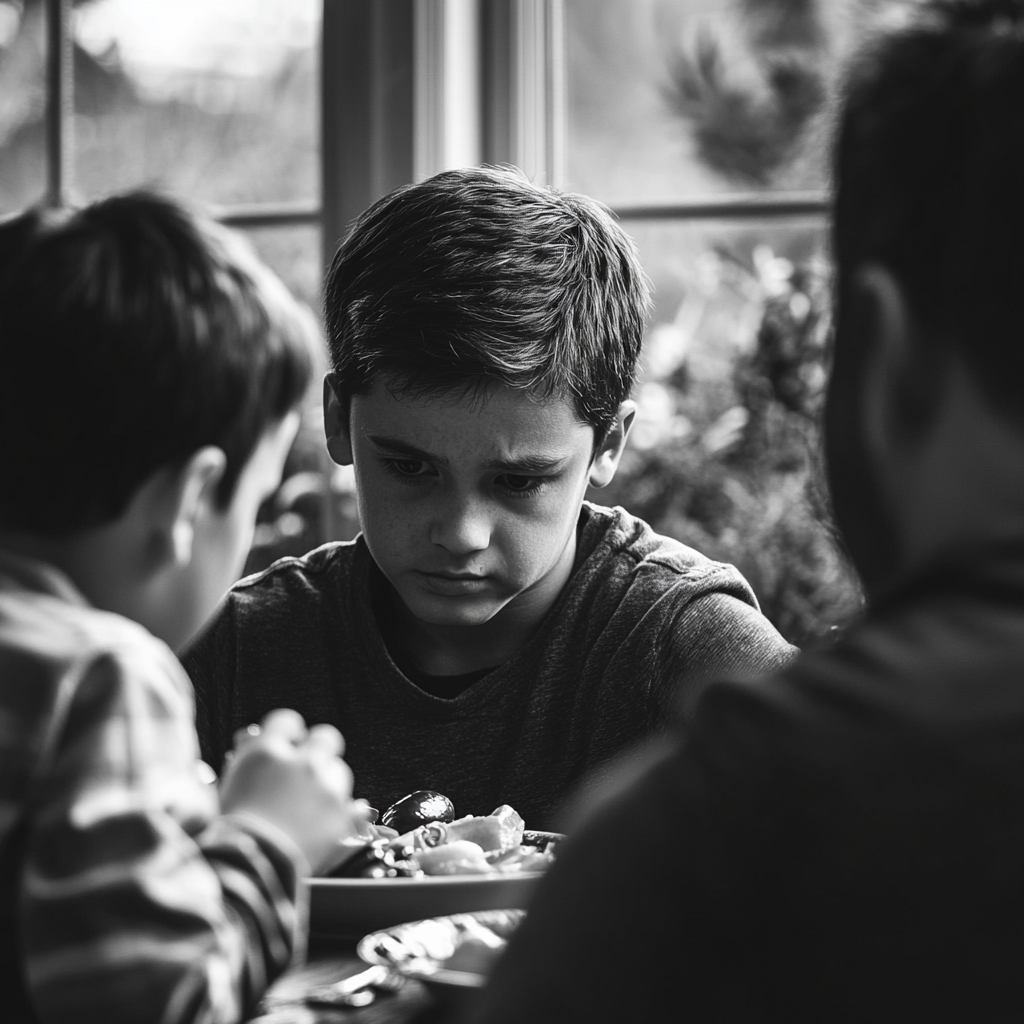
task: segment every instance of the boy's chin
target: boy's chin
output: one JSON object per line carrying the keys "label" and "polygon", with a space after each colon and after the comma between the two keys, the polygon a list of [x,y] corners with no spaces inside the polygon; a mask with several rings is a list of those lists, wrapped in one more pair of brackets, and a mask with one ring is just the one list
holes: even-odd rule
{"label": "boy's chin", "polygon": [[449,627],[470,627],[483,625],[491,620],[500,610],[503,604],[494,600],[438,598],[425,597],[418,595],[410,601],[403,594],[403,602],[411,615],[417,620],[427,626]]}

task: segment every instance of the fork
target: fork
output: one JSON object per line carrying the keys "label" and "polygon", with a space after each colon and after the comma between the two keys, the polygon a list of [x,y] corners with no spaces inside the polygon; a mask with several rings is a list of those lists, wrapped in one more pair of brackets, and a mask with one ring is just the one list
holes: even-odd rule
{"label": "fork", "polygon": [[303,997],[306,1004],[325,1006],[362,1007],[370,1004],[376,999],[378,992],[397,992],[405,982],[404,976],[382,965],[374,965],[356,974],[331,984],[319,986],[311,990]]}

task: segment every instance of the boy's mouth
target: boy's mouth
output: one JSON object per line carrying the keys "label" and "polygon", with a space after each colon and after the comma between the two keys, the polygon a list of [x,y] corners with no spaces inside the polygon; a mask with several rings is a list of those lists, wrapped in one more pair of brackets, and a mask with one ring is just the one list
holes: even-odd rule
{"label": "boy's mouth", "polygon": [[487,586],[488,579],[487,575],[468,573],[442,572],[429,572],[419,571],[418,574],[429,589],[442,596],[460,596],[478,593]]}

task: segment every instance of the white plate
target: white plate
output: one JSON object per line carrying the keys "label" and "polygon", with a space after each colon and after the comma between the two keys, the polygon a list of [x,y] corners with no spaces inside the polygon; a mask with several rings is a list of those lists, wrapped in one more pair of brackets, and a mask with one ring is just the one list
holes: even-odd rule
{"label": "white plate", "polygon": [[[462,913],[526,907],[535,887],[543,876],[542,871],[503,874],[433,876],[418,878],[369,879],[359,878],[312,878],[306,880],[310,897],[310,928],[313,933],[326,936],[354,938],[404,922]],[[528,832],[523,841],[536,845],[562,839],[559,834]]]}

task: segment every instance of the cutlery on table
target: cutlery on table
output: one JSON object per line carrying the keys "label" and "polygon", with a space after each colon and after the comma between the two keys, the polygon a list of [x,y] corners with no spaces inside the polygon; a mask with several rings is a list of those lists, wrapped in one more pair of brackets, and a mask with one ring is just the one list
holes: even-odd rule
{"label": "cutlery on table", "polygon": [[333,984],[319,986],[306,994],[303,999],[307,1004],[318,1005],[358,1007],[369,1005],[375,1000],[379,992],[396,992],[404,984],[405,978],[401,975],[382,965],[376,965]]}

